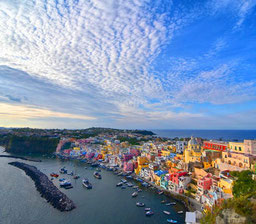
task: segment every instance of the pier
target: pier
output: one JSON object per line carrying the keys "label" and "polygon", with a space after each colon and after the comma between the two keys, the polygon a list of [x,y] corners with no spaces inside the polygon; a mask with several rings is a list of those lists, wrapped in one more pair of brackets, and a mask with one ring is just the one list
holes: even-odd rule
{"label": "pier", "polygon": [[29,165],[21,162],[12,162],[8,163],[8,164],[19,168],[25,171],[26,175],[27,175],[34,181],[36,188],[43,198],[45,198],[52,206],[60,211],[70,211],[74,209],[76,207],[72,200],[71,200],[54,185],[45,174],[40,171],[34,166]]}

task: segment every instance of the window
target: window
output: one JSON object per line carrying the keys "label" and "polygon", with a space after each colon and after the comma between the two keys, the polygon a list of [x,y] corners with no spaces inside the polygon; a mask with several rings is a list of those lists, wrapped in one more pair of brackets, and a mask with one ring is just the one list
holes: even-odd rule
{"label": "window", "polygon": [[237,150],[237,147],[235,145],[235,150]]}
{"label": "window", "polygon": [[239,147],[239,151],[241,151],[241,147]]}

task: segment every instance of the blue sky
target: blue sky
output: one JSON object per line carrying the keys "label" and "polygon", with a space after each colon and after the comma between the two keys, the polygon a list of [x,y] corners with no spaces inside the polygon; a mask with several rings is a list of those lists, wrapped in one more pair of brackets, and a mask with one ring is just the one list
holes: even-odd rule
{"label": "blue sky", "polygon": [[71,1],[43,0],[9,0],[0,2],[0,126],[13,127],[64,128],[85,128],[93,126],[124,128],[169,129],[255,129],[256,125],[256,1],[252,0],[200,0],[181,1],[175,0],[135,0],[131,1],[119,0],[76,0]]}

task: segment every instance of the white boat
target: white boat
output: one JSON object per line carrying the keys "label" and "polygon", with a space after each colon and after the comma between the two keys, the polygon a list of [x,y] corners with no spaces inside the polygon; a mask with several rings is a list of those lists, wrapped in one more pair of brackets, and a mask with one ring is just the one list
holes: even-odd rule
{"label": "white boat", "polygon": [[145,205],[145,204],[141,202],[137,202],[136,205],[138,207],[144,207]]}
{"label": "white boat", "polygon": [[185,212],[181,211],[176,212],[179,214],[183,214]]}
{"label": "white boat", "polygon": [[148,211],[152,210],[150,209],[152,208],[146,208],[143,210]]}
{"label": "white boat", "polygon": [[164,214],[168,215],[172,214],[168,211],[163,211]]}
{"label": "white boat", "polygon": [[137,192],[133,192],[132,195],[132,197],[137,197],[138,193]]}
{"label": "white boat", "polygon": [[151,211],[148,211],[144,214],[147,216],[151,216],[155,213],[154,212],[150,210]]}

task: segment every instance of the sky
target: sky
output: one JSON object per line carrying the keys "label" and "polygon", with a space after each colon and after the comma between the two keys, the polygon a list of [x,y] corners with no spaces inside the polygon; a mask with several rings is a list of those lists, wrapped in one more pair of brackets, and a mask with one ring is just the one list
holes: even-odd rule
{"label": "sky", "polygon": [[157,129],[256,129],[256,0],[95,0],[0,0],[0,127],[67,128],[109,127],[120,128]]}

